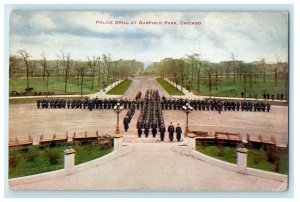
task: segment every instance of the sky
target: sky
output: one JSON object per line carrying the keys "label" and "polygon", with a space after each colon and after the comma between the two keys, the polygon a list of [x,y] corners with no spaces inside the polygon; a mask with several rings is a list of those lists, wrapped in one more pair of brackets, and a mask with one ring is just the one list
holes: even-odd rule
{"label": "sky", "polygon": [[[213,62],[231,60],[233,54],[236,60],[242,60],[246,62],[256,61],[264,58],[268,62],[276,61],[276,57],[282,61],[288,61],[288,12],[187,12],[113,11],[44,11],[16,10],[10,14],[10,54],[16,55],[18,50],[23,49],[27,50],[33,59],[41,59],[40,52],[44,52],[48,59],[57,59],[57,54],[61,51],[70,53],[71,58],[85,60],[89,57],[98,56],[109,53],[113,59],[133,59],[144,62],[145,66],[153,62],[157,62],[164,58],[182,58],[189,54],[197,53],[203,59]],[[115,21],[120,21],[127,24],[120,24]],[[156,24],[139,24],[147,22]],[[182,25],[182,23],[190,23],[190,25]]]}

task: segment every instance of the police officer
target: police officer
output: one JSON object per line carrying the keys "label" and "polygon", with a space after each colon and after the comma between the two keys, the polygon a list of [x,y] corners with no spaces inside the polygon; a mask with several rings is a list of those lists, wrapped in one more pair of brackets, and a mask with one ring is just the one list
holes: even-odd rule
{"label": "police officer", "polygon": [[178,143],[181,139],[182,129],[179,125],[179,124],[178,122],[176,129],[176,136]]}
{"label": "police officer", "polygon": [[164,124],[161,124],[159,128],[160,133],[160,137],[161,141],[164,141],[165,133],[165,129]]}
{"label": "police officer", "polygon": [[39,110],[40,106],[40,100],[38,98],[37,103],[37,107]]}
{"label": "police officer", "polygon": [[129,128],[129,117],[127,116],[125,116],[123,122],[125,131],[127,132],[128,128]]}
{"label": "police officer", "polygon": [[173,141],[174,135],[174,126],[172,124],[172,122],[171,122],[168,128],[169,136],[170,141]]}
{"label": "police officer", "polygon": [[150,125],[148,121],[147,120],[144,127],[144,132],[147,139],[149,134]]}

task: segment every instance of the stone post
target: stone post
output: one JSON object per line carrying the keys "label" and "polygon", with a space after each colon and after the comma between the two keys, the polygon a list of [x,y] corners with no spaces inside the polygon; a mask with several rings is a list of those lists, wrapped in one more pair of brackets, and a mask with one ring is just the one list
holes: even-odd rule
{"label": "stone post", "polygon": [[67,174],[71,174],[72,170],[75,166],[75,150],[70,147],[64,151],[64,168]]}
{"label": "stone post", "polygon": [[187,133],[186,138],[187,149],[191,151],[195,149],[195,142],[196,144],[195,139],[196,135],[192,133]]}
{"label": "stone post", "polygon": [[33,135],[32,140],[34,147],[35,145],[39,145],[39,143],[40,137],[38,136],[34,136]]}
{"label": "stone post", "polygon": [[114,151],[119,151],[121,149],[123,142],[123,136],[119,134],[115,134],[114,137]]}
{"label": "stone post", "polygon": [[240,147],[237,150],[237,165],[239,170],[245,170],[247,167],[247,154],[248,150],[246,148]]}

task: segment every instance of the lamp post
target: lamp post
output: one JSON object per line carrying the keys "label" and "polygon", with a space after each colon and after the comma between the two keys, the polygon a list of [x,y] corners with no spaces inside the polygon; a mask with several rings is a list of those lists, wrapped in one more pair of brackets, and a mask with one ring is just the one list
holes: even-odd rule
{"label": "lamp post", "polygon": [[192,112],[193,108],[193,107],[190,106],[189,103],[185,103],[187,104],[182,106],[182,110],[186,113],[186,121],[185,136],[187,134],[189,130],[188,125],[188,114]]}
{"label": "lamp post", "polygon": [[116,132],[114,133],[119,134],[120,134],[119,125],[119,115],[122,111],[123,110],[123,106],[121,106],[119,102],[114,106],[114,112],[117,113],[117,121]]}

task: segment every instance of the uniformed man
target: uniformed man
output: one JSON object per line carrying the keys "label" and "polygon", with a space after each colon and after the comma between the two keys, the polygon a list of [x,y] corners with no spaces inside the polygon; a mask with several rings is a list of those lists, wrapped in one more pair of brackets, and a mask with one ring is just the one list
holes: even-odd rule
{"label": "uniformed man", "polygon": [[173,141],[174,137],[174,126],[172,125],[172,121],[168,127],[169,137],[170,141]]}
{"label": "uniformed man", "polygon": [[129,118],[128,116],[125,116],[123,120],[124,128],[126,132],[127,132],[127,131],[129,127],[129,121],[130,123]]}
{"label": "uniformed man", "polygon": [[182,141],[181,140],[182,129],[179,125],[179,124],[178,122],[176,129],[176,137],[178,142]]}
{"label": "uniformed man", "polygon": [[165,133],[165,129],[164,124],[161,124],[159,128],[160,133],[160,137],[161,141],[164,141]]}
{"label": "uniformed man", "polygon": [[41,100],[37,99],[37,107],[39,110],[40,106],[40,101]]}

